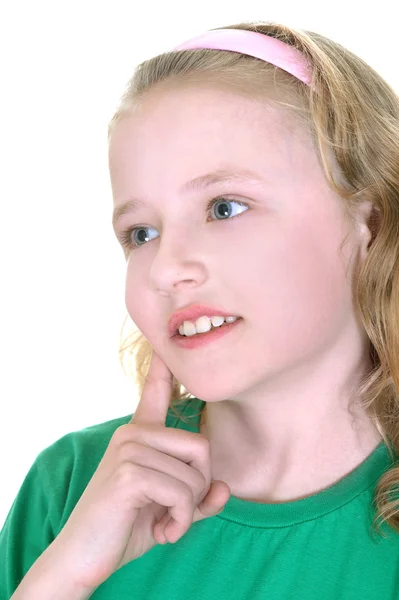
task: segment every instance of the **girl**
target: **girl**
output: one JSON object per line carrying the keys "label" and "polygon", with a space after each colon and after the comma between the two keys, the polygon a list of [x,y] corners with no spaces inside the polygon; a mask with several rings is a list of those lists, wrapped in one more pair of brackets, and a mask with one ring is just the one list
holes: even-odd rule
{"label": "girl", "polygon": [[114,204],[114,227],[127,259],[126,306],[141,338],[121,348],[123,353],[133,345],[142,400],[133,414],[66,435],[39,454],[12,505],[0,537],[1,599],[123,599],[247,598],[378,600],[398,597],[399,531],[398,468],[399,436],[399,100],[387,83],[358,57],[324,36],[269,23],[242,24],[216,29],[139,65],[109,126],[109,162]]}

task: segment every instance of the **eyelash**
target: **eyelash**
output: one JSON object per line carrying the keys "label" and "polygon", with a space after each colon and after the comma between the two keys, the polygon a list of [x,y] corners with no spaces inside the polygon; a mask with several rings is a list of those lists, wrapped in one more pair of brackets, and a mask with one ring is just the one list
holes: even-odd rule
{"label": "eyelash", "polygon": [[[127,229],[120,233],[120,239],[123,247],[127,249],[136,249],[141,247],[147,244],[149,242],[145,242],[139,245],[135,244],[131,242],[131,237],[134,230],[147,229],[147,227],[141,226],[135,226]],[[213,199],[209,201],[206,208],[208,214],[214,205],[219,202],[224,202],[233,203],[249,208],[248,204],[235,200],[231,200],[223,197],[219,197]],[[236,215],[225,219],[220,219],[220,221],[227,221],[233,219],[240,215]],[[219,219],[215,219],[216,221]]]}

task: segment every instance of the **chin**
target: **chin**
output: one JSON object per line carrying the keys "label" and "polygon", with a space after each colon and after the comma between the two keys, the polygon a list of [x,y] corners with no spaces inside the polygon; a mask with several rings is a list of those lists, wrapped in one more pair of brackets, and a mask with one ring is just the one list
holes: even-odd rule
{"label": "chin", "polygon": [[177,380],[182,384],[189,394],[203,401],[212,403],[213,402],[219,402],[231,397],[234,393],[234,391],[230,385],[225,381],[216,386],[214,381],[198,382],[186,382]]}

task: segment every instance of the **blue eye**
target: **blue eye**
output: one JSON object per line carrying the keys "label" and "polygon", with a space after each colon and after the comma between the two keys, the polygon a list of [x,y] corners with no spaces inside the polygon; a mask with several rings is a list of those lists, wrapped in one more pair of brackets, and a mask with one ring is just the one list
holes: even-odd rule
{"label": "blue eye", "polygon": [[[131,227],[120,234],[121,243],[124,248],[130,249],[134,249],[144,245],[148,240],[148,235],[144,234],[150,227]],[[231,209],[227,206],[230,204],[235,204],[242,207],[249,208],[247,204],[237,201],[227,199],[223,197],[220,197],[212,200],[207,205],[207,214],[209,214],[214,205],[219,204],[222,208],[218,214],[222,213],[222,219],[215,219],[218,220],[231,220]],[[132,234],[136,234],[136,242],[132,244]],[[233,218],[238,215],[233,215]]]}

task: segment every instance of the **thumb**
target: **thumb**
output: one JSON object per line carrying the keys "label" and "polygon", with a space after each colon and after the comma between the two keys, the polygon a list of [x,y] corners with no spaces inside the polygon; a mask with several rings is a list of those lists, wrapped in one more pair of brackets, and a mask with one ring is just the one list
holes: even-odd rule
{"label": "thumb", "polygon": [[224,481],[216,480],[217,481],[212,481],[211,486],[207,495],[198,506],[194,512],[193,521],[194,522],[220,514],[224,509],[231,495],[231,491],[228,485]]}

